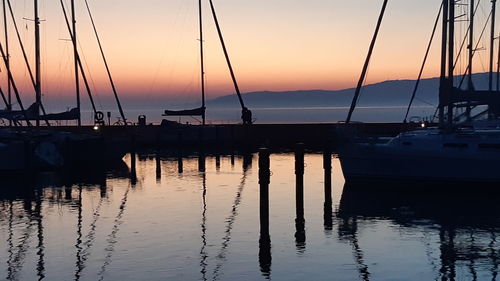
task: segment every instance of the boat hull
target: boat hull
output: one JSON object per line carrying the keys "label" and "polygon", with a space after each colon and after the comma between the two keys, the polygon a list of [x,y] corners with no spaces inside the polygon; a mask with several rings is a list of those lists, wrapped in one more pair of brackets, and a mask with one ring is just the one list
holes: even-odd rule
{"label": "boat hull", "polygon": [[370,144],[366,143],[358,144],[354,143],[345,145],[339,150],[339,156],[345,179],[349,181],[435,181],[458,182],[500,182],[500,144],[499,139],[495,137],[487,140],[489,146],[484,146],[485,139],[473,135],[469,141],[466,137],[446,136],[435,136],[430,139],[407,138],[395,139],[389,144]]}

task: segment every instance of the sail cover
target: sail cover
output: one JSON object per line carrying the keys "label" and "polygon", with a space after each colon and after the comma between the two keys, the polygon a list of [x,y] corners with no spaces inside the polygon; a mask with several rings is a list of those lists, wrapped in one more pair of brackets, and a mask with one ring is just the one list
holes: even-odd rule
{"label": "sail cover", "polygon": [[79,116],[79,112],[78,108],[74,108],[66,112],[58,113],[47,114],[39,117],[43,120],[56,121],[75,120],[77,120]]}
{"label": "sail cover", "polygon": [[163,116],[203,116],[205,112],[205,107],[201,107],[199,108],[184,110],[165,110]]}
{"label": "sail cover", "polygon": [[[79,112],[77,108],[74,108],[66,112],[41,115],[37,118],[35,111],[36,102],[26,109],[26,115],[30,121],[39,119],[40,120],[54,121],[77,120],[79,115]],[[15,120],[22,120],[26,118],[23,112],[19,110],[15,110],[11,111],[7,110],[0,110],[0,119]]]}

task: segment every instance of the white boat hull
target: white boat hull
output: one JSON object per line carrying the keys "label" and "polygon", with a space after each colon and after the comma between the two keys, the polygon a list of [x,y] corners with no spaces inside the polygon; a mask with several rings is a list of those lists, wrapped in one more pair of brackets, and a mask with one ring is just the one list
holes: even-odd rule
{"label": "white boat hull", "polygon": [[347,181],[366,180],[452,181],[485,182],[500,182],[500,135],[492,134],[457,134],[443,135],[426,133],[414,135],[402,135],[395,138],[386,144],[353,143],[343,146],[339,152],[339,156],[344,175]]}

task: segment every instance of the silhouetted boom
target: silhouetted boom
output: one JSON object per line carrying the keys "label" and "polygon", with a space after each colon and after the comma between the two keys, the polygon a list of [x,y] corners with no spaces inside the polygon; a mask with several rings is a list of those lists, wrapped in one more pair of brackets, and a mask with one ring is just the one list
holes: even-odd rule
{"label": "silhouetted boom", "polygon": [[206,108],[204,107],[199,107],[199,108],[184,110],[165,110],[163,116],[203,116],[205,113]]}
{"label": "silhouetted boom", "polygon": [[54,121],[61,121],[78,120],[79,112],[78,108],[74,108],[68,111],[60,113],[48,114],[37,117],[36,110],[36,102],[26,109],[26,114],[25,116],[22,110],[13,110],[15,111],[7,110],[0,110],[0,119],[5,119],[14,121],[15,120],[22,120],[27,118],[29,120],[37,120],[39,117],[41,120]]}
{"label": "silhouetted boom", "polygon": [[43,119],[51,121],[61,121],[78,120],[80,114],[78,108],[73,108],[70,110],[65,112],[59,113],[47,114],[43,116],[42,115]]}

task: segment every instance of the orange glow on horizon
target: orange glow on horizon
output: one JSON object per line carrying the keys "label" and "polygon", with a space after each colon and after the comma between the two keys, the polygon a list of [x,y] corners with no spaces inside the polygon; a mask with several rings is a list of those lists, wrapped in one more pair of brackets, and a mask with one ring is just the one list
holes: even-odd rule
{"label": "orange glow on horizon", "polygon": [[[303,1],[242,1],[219,0],[216,4],[228,48],[242,92],[324,89],[333,90],[355,87],[362,67],[382,1],[351,0],[347,2]],[[200,94],[197,6],[197,1],[175,0],[170,1],[94,0],[90,2],[116,85],[121,95],[128,98],[151,98],[192,99]],[[406,0],[390,3],[366,82],[370,83],[399,79],[416,79],[439,3],[424,3],[420,0]],[[70,97],[75,93],[71,43],[65,40],[69,37],[58,2],[42,0],[41,13],[44,20],[42,24],[43,90],[49,98]],[[204,5],[207,94],[208,98],[235,93],[222,52],[208,6]],[[110,95],[111,89],[84,6],[79,2],[77,9],[78,34],[81,54],[93,90]],[[25,98],[30,99],[33,92],[19,48],[11,30],[12,69],[19,88],[26,94]],[[31,18],[31,6],[13,3],[18,25],[23,26],[21,35],[26,45],[30,61],[33,61],[33,22],[23,22],[22,17]],[[439,43],[435,42],[424,77],[436,77],[439,72]],[[5,71],[0,74],[0,81],[6,81]],[[476,71],[483,71],[479,60]],[[82,97],[87,95],[81,82]]]}

